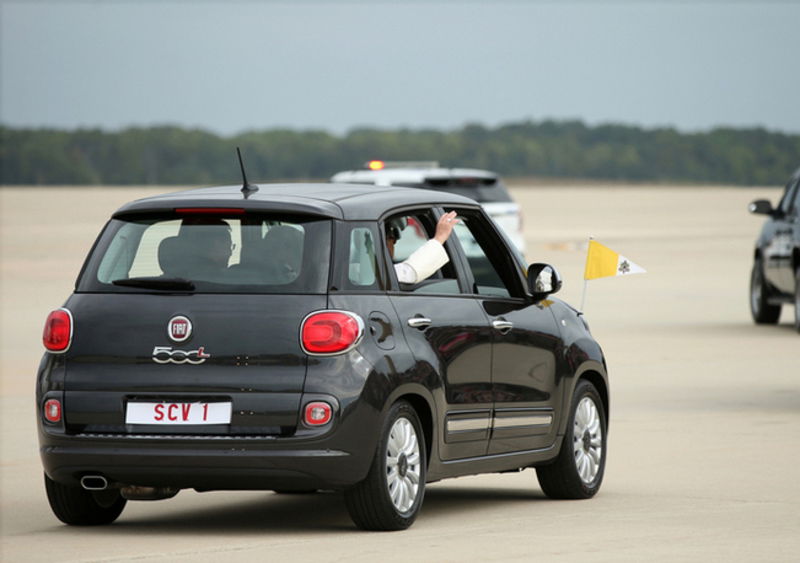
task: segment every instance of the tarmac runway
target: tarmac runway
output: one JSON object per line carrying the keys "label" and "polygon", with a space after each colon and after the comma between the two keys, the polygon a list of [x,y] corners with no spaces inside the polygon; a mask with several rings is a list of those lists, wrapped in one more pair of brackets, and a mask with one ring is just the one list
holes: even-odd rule
{"label": "tarmac runway", "polygon": [[793,331],[788,306],[779,326],[754,326],[748,312],[748,284],[754,242],[763,218],[747,214],[747,202],[760,197],[778,201],[780,188],[577,185],[516,185],[511,192],[524,208],[528,260],[554,264],[566,282],[559,296],[576,306],[581,303],[587,237],[591,236],[648,270],[648,274],[589,281],[584,309],[593,333],[606,352],[611,382],[609,452],[603,488],[589,501],[550,501],[542,495],[533,472],[467,477],[430,484],[420,517],[409,531],[393,533],[365,533],[353,527],[339,494],[288,495],[260,492],[182,492],[171,501],[130,502],[115,525],[96,528],[67,527],[52,516],[45,496],[35,428],[34,381],[42,351],[41,332],[46,315],[65,301],[93,240],[112,211],[127,200],[168,190],[133,188],[0,188],[0,310],[0,418],[2,474],[0,478],[0,559],[5,562],[136,561],[202,562],[235,560],[239,561],[799,561],[800,541],[800,335]]}

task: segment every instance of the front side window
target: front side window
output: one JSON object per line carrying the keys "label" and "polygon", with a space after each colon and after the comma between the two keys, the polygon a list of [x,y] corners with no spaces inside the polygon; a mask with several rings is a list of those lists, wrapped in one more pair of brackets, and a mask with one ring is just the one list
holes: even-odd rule
{"label": "front side window", "polygon": [[510,255],[507,246],[499,235],[492,230],[487,220],[478,213],[470,211],[458,212],[460,222],[455,228],[453,234],[459,241],[464,251],[473,280],[472,293],[483,295],[501,297],[518,297],[522,295],[518,279],[515,271],[516,265]]}
{"label": "front side window", "polygon": [[795,216],[800,216],[800,179],[795,188],[793,208],[792,209]]}
{"label": "front side window", "polygon": [[330,247],[330,221],[300,217],[243,213],[236,216],[202,214],[182,216],[168,215],[139,216],[112,220],[97,245],[78,284],[78,291],[107,291],[166,290],[232,293],[323,293],[326,287]]}
{"label": "front side window", "polygon": [[800,178],[795,182],[794,191],[790,198],[790,202],[787,211],[787,215],[800,216]]}
{"label": "front side window", "polygon": [[778,208],[786,215],[791,215],[798,212],[798,193],[800,193],[800,179],[788,184],[781,200],[778,205]]}

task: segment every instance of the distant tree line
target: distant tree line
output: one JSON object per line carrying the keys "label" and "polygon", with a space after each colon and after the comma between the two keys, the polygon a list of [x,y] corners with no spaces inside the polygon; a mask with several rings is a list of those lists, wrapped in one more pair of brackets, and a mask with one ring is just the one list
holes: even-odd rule
{"label": "distant tree line", "polygon": [[648,129],[622,125],[588,126],[579,121],[528,121],[491,128],[474,124],[447,131],[429,129],[407,130],[355,129],[341,136],[318,130],[301,131],[282,129],[252,131],[225,138],[203,130],[172,127],[129,128],[115,133],[97,129],[61,130],[0,127],[0,183],[7,185],[77,185],[156,184],[205,185],[237,183],[240,177],[234,147],[241,147],[249,179],[253,182],[292,179],[325,179],[339,170],[357,168],[369,159],[402,160],[438,160],[443,166],[491,169],[507,177],[594,179],[624,181],[721,183],[747,185],[781,185],[800,164],[800,135],[756,129],[717,128],[707,132],[685,133],[668,128]]}

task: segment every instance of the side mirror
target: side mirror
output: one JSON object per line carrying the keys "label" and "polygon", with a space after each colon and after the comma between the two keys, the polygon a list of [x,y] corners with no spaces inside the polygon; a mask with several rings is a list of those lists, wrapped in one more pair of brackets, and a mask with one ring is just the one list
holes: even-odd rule
{"label": "side mirror", "polygon": [[528,284],[528,289],[533,298],[536,302],[540,301],[548,296],[557,292],[562,288],[562,279],[555,267],[544,263],[534,263],[529,266],[527,278]]}
{"label": "side mirror", "polygon": [[751,213],[756,214],[772,215],[775,212],[770,201],[762,199],[753,201],[749,204],[748,209]]}

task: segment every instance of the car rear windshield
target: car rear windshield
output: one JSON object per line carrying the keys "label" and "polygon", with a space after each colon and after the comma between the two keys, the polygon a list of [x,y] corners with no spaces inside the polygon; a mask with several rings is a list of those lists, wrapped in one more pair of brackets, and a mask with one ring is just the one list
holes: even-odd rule
{"label": "car rear windshield", "polygon": [[249,213],[227,215],[202,213],[181,216],[173,214],[144,215],[112,219],[100,237],[78,282],[77,291],[94,292],[151,292],[155,291],[209,293],[325,293],[330,260],[331,220],[314,217],[265,215]]}
{"label": "car rear windshield", "polygon": [[418,187],[442,191],[468,197],[480,203],[503,202],[509,202],[513,201],[503,184],[498,178],[488,177],[454,176],[430,177],[425,179],[424,183],[408,185],[399,183],[393,185],[403,185],[407,187]]}

